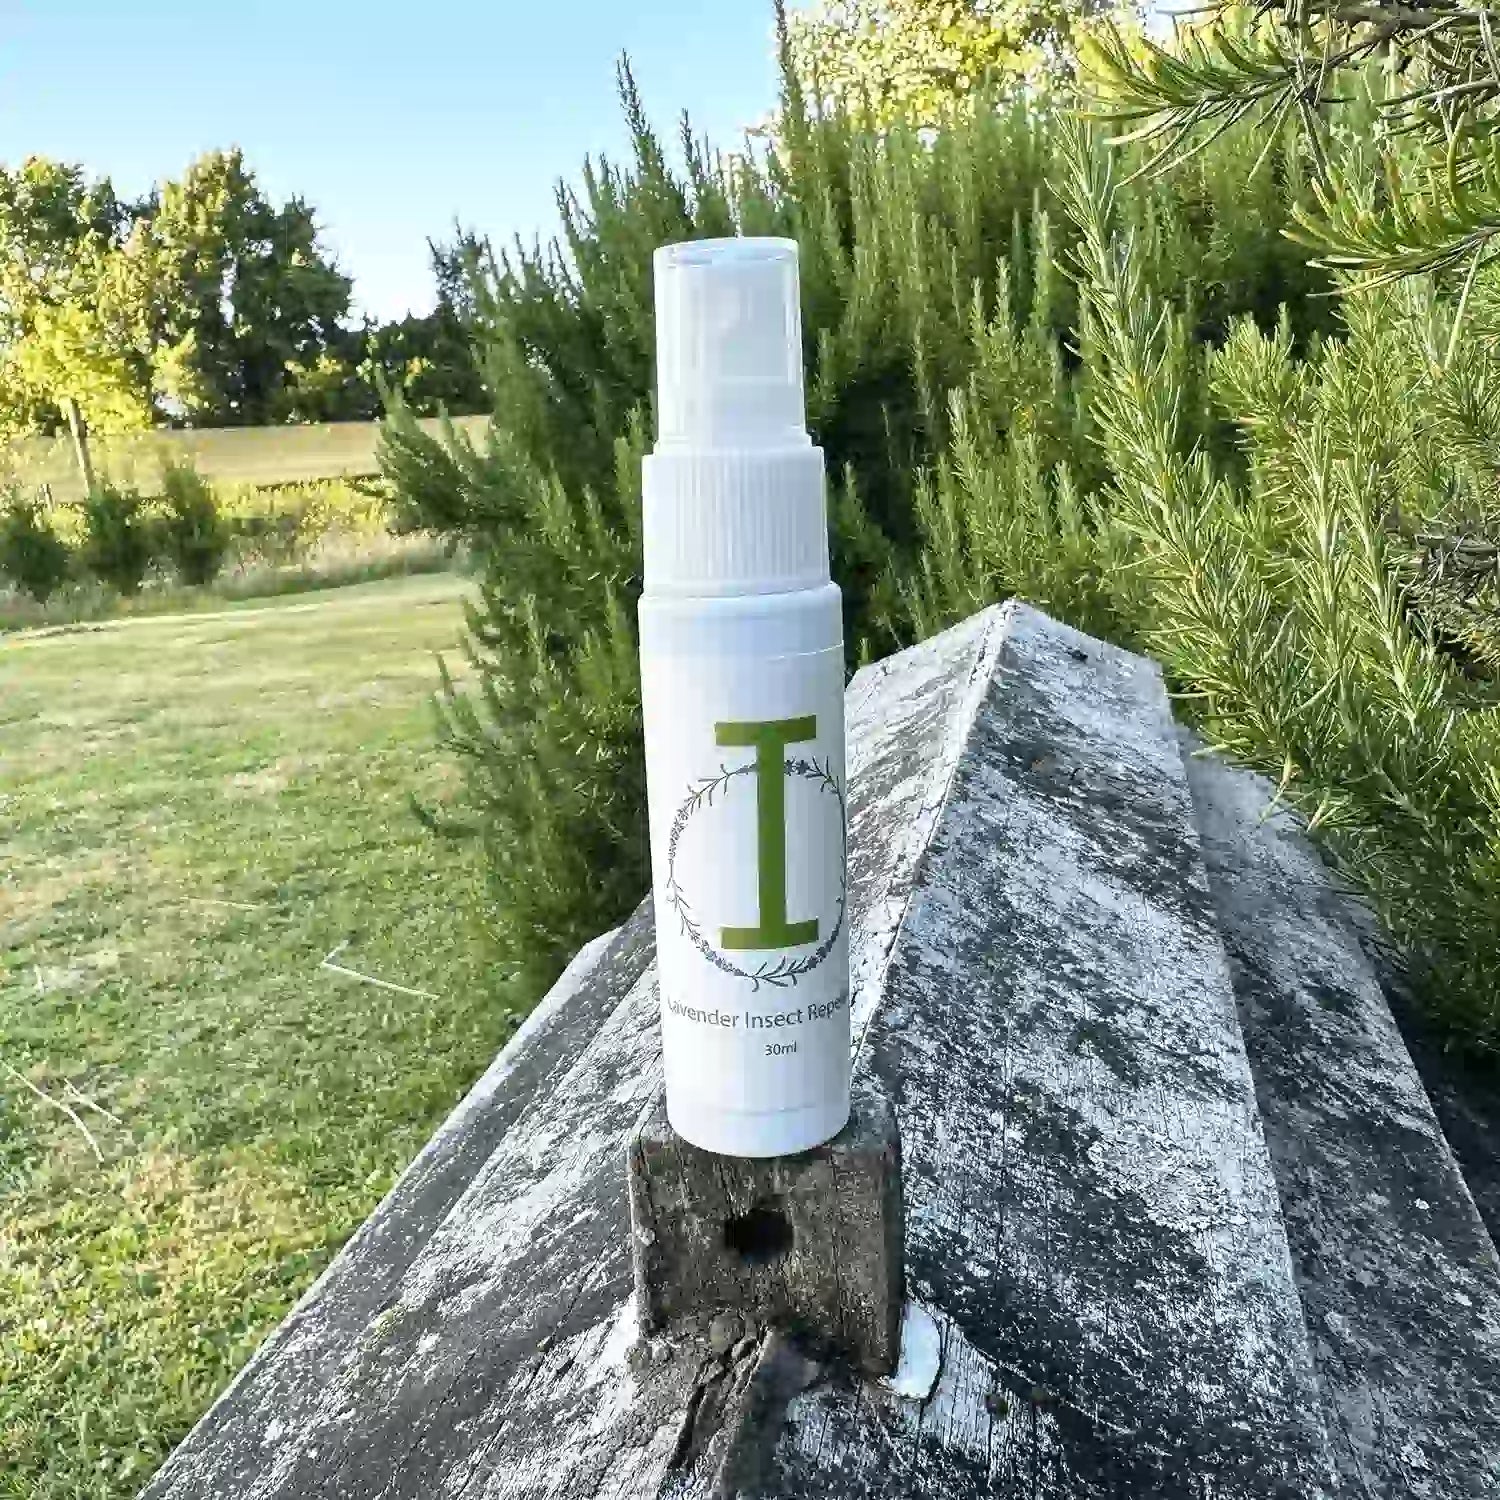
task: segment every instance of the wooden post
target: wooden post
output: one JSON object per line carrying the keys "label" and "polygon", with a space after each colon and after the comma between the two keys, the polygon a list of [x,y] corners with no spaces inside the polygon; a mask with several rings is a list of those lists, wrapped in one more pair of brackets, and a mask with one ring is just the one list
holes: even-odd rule
{"label": "wooden post", "polygon": [[738,1158],[711,1154],[687,1143],[672,1130],[662,1105],[634,1132],[628,1155],[634,1282],[643,1330],[696,1335],[719,1355],[769,1324],[793,1328],[816,1344],[837,1346],[865,1371],[886,1374],[897,1364],[903,1300],[903,1214],[900,1140],[894,1111],[885,1099],[868,1090],[855,1092],[850,1122],[831,1142],[797,1155],[769,1158]]}
{"label": "wooden post", "polygon": [[86,494],[92,494],[96,487],[95,476],[89,451],[86,425],[76,398],[69,396],[64,400],[71,434],[79,467],[83,479]]}

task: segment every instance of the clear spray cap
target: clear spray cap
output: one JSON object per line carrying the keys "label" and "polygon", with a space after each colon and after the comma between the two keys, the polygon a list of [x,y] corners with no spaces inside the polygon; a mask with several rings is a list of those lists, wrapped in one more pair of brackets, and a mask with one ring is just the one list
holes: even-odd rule
{"label": "clear spray cap", "polygon": [[654,257],[657,346],[657,449],[772,450],[806,447],[797,244],[791,239],[738,237],[678,243],[659,248]]}

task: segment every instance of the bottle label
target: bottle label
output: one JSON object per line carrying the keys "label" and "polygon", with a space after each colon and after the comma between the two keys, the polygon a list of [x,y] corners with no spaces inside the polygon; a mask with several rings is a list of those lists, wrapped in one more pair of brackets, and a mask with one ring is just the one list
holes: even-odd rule
{"label": "bottle label", "polygon": [[643,688],[663,1044],[668,1100],[691,1100],[698,1109],[767,1113],[825,1105],[847,1097],[849,1066],[848,908],[842,650],[753,659],[654,658],[644,664]]}

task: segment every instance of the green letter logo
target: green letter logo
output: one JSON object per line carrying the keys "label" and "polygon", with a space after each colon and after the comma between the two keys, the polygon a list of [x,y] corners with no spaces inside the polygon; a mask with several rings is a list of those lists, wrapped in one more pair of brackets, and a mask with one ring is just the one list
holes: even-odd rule
{"label": "green letter logo", "polygon": [[758,837],[759,925],[751,928],[723,927],[722,947],[727,950],[777,949],[815,941],[820,931],[817,918],[788,923],[786,903],[785,748],[790,744],[815,739],[817,718],[810,716],[795,719],[761,722],[716,722],[716,743],[721,746],[755,746],[756,754]]}

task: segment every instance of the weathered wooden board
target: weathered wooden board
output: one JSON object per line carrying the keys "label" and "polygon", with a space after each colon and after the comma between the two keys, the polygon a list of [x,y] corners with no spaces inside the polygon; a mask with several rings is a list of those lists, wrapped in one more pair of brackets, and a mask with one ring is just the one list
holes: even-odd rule
{"label": "weathered wooden board", "polygon": [[1313,1497],[1327,1493],[1331,1475],[1301,1313],[1170,713],[1156,668],[1021,609],[1008,610],[999,660],[893,952],[885,987],[857,1057],[897,1103],[905,1164],[908,1291],[928,1308],[942,1341],[936,1387],[924,1402],[836,1378],[795,1398],[774,1458],[777,1495],[973,1497]]}
{"label": "weathered wooden board", "polygon": [[147,1499],[580,1500],[584,1497],[921,1496],[924,1500],[1386,1496],[1431,1500],[1496,1493],[1500,1320],[1496,1258],[1390,1020],[1353,922],[1306,844],[1281,823],[1259,827],[1265,785],[1206,764],[1186,769],[1155,668],[1012,606],[859,674],[849,691],[856,1075],[896,1104],[903,1138],[909,1319],[902,1368],[891,1382],[866,1381],[766,1335],[717,1352],[687,1339],[638,1339],[628,1248],[624,1143],[656,1105],[661,1075],[648,910],[586,953],[348,1248],[148,1488]]}
{"label": "weathered wooden board", "polygon": [[1447,1500],[1500,1494],[1500,1264],[1362,946],[1359,917],[1287,812],[1265,817],[1275,790],[1268,781],[1204,756],[1192,756],[1188,766],[1207,864],[1271,1149],[1339,1473],[1345,1494],[1408,1500]]}
{"label": "weathered wooden board", "polygon": [[648,915],[638,913],[629,925],[588,944],[345,1248],[200,1422],[144,1493],[202,1497],[247,1495],[281,1440],[312,1420],[324,1388],[347,1359],[356,1340],[391,1303],[410,1264],[506,1132],[563,1060],[576,1054],[600,1020],[650,965],[653,949]]}
{"label": "weathered wooden board", "polygon": [[[732,1407],[745,1372],[663,1344],[631,1350],[636,1320],[630,1296],[624,1142],[660,1090],[659,1034],[645,909],[554,998],[533,1033],[511,1045],[455,1121],[147,1488],[146,1500],[287,1497],[623,1497],[688,1492],[711,1468],[711,1409]],[[850,688],[851,945],[857,1018],[873,1008],[893,939],[994,659],[1000,617],[992,610],[919,649],[859,674]]]}
{"label": "weathered wooden board", "polygon": [[1373,917],[1359,923],[1365,951],[1377,975],[1441,1127],[1493,1243],[1500,1247],[1500,1058],[1471,1055],[1453,1048],[1438,1021],[1428,1014],[1412,987],[1403,959],[1379,935]]}

